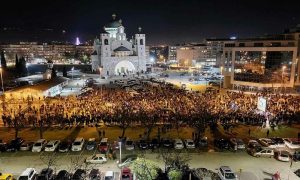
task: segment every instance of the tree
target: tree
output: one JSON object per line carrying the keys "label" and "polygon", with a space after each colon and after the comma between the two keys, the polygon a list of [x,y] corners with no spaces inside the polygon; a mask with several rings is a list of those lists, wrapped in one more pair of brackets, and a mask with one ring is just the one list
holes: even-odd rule
{"label": "tree", "polygon": [[19,60],[19,67],[18,71],[20,72],[21,76],[26,76],[28,72],[27,73],[26,61],[24,57],[21,57]]}
{"label": "tree", "polygon": [[53,79],[57,77],[56,71],[54,67],[52,69],[51,75],[51,79]]}
{"label": "tree", "polygon": [[156,179],[158,175],[158,173],[157,172],[159,168],[157,164],[156,164],[152,161],[148,160],[144,158],[139,158],[132,163],[132,168],[136,175],[137,179],[150,180]]}
{"label": "tree", "polygon": [[7,66],[6,59],[5,58],[4,51],[2,51],[1,54],[1,66],[2,68],[6,68]]}
{"label": "tree", "polygon": [[67,70],[65,65],[63,68],[63,77],[67,77]]}
{"label": "tree", "polygon": [[182,174],[181,170],[175,169],[171,169],[173,170],[169,171],[168,176],[170,180],[178,180],[182,179]]}

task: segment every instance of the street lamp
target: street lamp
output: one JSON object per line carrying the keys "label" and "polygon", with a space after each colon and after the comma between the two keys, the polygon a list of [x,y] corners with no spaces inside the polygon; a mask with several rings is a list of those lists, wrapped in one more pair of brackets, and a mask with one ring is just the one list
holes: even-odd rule
{"label": "street lamp", "polygon": [[72,72],[72,80],[73,82],[73,77],[74,65],[71,70]]}
{"label": "street lamp", "polygon": [[84,88],[85,80],[84,82],[85,78],[85,74],[83,74],[83,86]]}
{"label": "street lamp", "polygon": [[122,157],[121,159],[122,151],[122,142],[120,141],[117,143],[119,144],[120,156],[119,164],[123,163],[122,162]]}
{"label": "street lamp", "polygon": [[0,65],[0,73],[1,77],[2,91],[3,96],[4,94],[4,89],[3,78],[2,71],[2,67]]}
{"label": "street lamp", "polygon": [[99,81],[101,88],[101,99],[102,97],[102,90],[101,77],[101,73],[103,68],[100,66],[99,66],[98,70],[99,68]]}
{"label": "street lamp", "polygon": [[223,70],[223,66],[221,66],[220,69],[221,78],[220,79],[220,91],[222,87],[221,88],[222,84],[222,76],[223,72],[222,74]]}
{"label": "street lamp", "polygon": [[282,66],[282,90],[283,92],[284,84],[284,71],[286,68],[286,66]]}

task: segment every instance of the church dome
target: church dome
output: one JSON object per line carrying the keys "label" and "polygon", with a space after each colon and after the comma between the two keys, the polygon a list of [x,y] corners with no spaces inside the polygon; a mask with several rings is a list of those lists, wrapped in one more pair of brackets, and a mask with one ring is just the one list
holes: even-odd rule
{"label": "church dome", "polygon": [[114,14],[113,13],[112,18],[105,26],[105,28],[117,28],[121,26],[122,26],[122,20],[120,19],[116,19],[116,15]]}
{"label": "church dome", "polygon": [[123,46],[121,46],[114,50],[115,52],[122,51],[130,51],[130,50]]}

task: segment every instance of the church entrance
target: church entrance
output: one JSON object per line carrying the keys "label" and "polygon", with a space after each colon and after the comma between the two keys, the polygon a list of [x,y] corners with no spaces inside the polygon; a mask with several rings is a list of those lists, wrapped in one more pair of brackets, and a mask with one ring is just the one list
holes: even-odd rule
{"label": "church entrance", "polygon": [[115,75],[120,75],[118,76],[123,75],[133,74],[137,71],[136,70],[134,66],[130,61],[125,61],[125,60],[120,62],[116,65],[115,70]]}

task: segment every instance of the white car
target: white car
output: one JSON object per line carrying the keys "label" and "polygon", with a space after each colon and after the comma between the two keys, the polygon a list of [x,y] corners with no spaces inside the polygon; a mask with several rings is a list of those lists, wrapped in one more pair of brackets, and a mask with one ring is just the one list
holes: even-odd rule
{"label": "white car", "polygon": [[298,139],[285,138],[284,141],[286,146],[290,149],[300,149],[300,141],[296,140]]}
{"label": "white car", "polygon": [[83,147],[85,141],[82,137],[80,138],[76,138],[75,140],[72,144],[71,150],[74,151],[80,151],[84,148]]}
{"label": "white car", "polygon": [[186,148],[190,149],[195,148],[195,145],[193,140],[191,139],[186,139],[185,142]]}
{"label": "white car", "polygon": [[47,143],[45,139],[40,139],[34,143],[32,148],[32,152],[41,152],[44,148],[46,144]]}
{"label": "white car", "polygon": [[175,139],[174,142],[174,148],[177,149],[183,149],[184,147],[184,145],[181,139]]}
{"label": "white car", "polygon": [[49,141],[45,147],[45,151],[48,152],[54,152],[58,147],[60,143],[60,141],[58,140],[53,140]]}
{"label": "white car", "polygon": [[273,148],[274,150],[277,146],[271,139],[267,138],[260,138],[259,141],[260,144],[266,147]]}
{"label": "white car", "polygon": [[125,149],[128,150],[134,150],[134,142],[131,140],[127,140],[125,143]]}
{"label": "white car", "polygon": [[114,180],[115,178],[115,173],[112,171],[108,171],[105,173],[104,180]]}
{"label": "white car", "polygon": [[107,162],[107,160],[104,154],[95,154],[95,155],[88,157],[86,160],[87,163],[98,164],[102,164]]}
{"label": "white car", "polygon": [[276,156],[275,156],[277,160],[285,162],[289,162],[290,160],[290,155],[288,151],[278,151],[277,153],[276,151]]}
{"label": "white car", "polygon": [[236,174],[232,171],[230,167],[226,166],[220,166],[222,167],[218,168],[218,175],[221,180],[238,180],[238,178]]}
{"label": "white car", "polygon": [[33,168],[27,168],[26,170],[22,172],[18,179],[19,180],[32,180],[36,179],[37,171]]}

